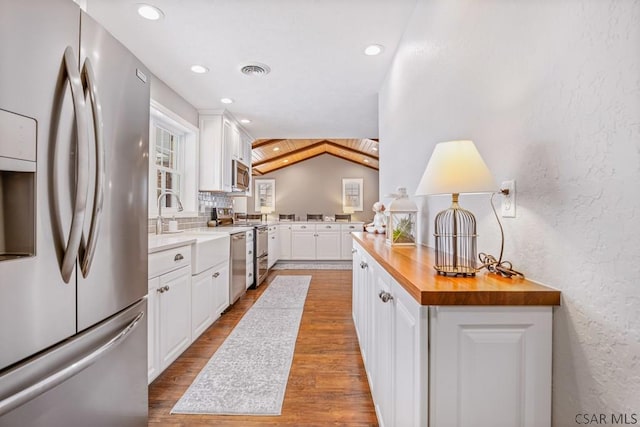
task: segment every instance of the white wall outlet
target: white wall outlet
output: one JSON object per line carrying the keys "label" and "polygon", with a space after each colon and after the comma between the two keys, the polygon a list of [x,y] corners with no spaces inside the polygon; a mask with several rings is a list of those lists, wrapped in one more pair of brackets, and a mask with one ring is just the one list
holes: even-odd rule
{"label": "white wall outlet", "polygon": [[508,180],[502,182],[501,186],[501,190],[508,190],[508,194],[503,193],[502,196],[501,213],[502,217],[507,217],[514,218],[516,215],[516,195],[515,180]]}

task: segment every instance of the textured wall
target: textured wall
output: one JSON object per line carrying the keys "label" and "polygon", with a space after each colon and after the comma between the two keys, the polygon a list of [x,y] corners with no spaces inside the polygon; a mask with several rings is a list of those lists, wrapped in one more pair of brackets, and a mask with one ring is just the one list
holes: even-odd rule
{"label": "textured wall", "polygon": [[[363,178],[363,190],[364,194],[363,211],[352,214],[352,220],[371,221],[373,217],[372,206],[378,199],[378,171],[326,154],[278,170],[268,175],[253,178],[274,178],[276,182],[276,213],[294,213],[302,219],[306,219],[306,213],[322,213],[326,216],[332,216],[336,213],[342,213],[342,178]],[[254,212],[255,203],[254,198],[250,197],[247,202],[247,209],[249,213]]]}
{"label": "textured wall", "polygon": [[[554,313],[553,388],[553,426],[574,426],[576,413],[640,412],[640,118],[640,1],[618,0],[547,1],[463,0],[420,0],[380,94],[380,195],[404,184],[413,194],[435,143],[453,139],[473,139],[498,181],[517,179],[517,218],[505,219],[506,256],[530,278],[563,291],[563,305]],[[499,247],[497,228],[486,196],[461,196],[461,204],[475,212],[479,223],[479,249],[497,254]],[[431,246],[433,215],[449,205],[447,197],[415,198],[422,209],[420,226],[422,239]]]}

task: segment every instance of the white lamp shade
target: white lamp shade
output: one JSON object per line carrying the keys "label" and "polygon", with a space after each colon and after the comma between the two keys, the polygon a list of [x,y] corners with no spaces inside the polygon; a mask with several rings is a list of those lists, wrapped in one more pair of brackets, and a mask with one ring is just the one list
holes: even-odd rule
{"label": "white lamp shade", "polygon": [[438,143],[434,149],[416,191],[416,195],[430,195],[464,193],[483,193],[496,191],[498,187],[489,169],[472,141],[465,140]]}

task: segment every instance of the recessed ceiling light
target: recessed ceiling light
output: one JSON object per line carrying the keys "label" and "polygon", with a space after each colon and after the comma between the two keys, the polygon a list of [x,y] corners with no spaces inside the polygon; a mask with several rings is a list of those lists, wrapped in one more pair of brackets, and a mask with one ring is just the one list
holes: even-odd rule
{"label": "recessed ceiling light", "polygon": [[234,101],[232,99],[228,98],[221,98],[220,101],[221,103],[226,104],[232,104]]}
{"label": "recessed ceiling light", "polygon": [[374,151],[378,151],[378,148],[374,147],[372,147],[373,152]]}
{"label": "recessed ceiling light", "polygon": [[289,161],[290,160],[286,159],[282,161],[285,163],[288,163]]}
{"label": "recessed ceiling light", "polygon": [[369,160],[367,159],[362,160],[366,163],[369,163]]}
{"label": "recessed ceiling light", "polygon": [[139,15],[144,18],[149,20],[153,20],[153,21],[162,19],[164,17],[164,13],[158,8],[154,6],[146,4],[138,4],[138,8],[137,10]]}
{"label": "recessed ceiling light", "polygon": [[281,149],[279,147],[275,147],[274,146],[273,151],[278,151]]}
{"label": "recessed ceiling light", "polygon": [[192,72],[199,74],[207,73],[210,70],[206,67],[201,65],[194,65],[190,68]]}
{"label": "recessed ceiling light", "polygon": [[383,50],[384,49],[382,45],[374,44],[366,47],[364,51],[365,55],[372,56],[379,55]]}
{"label": "recessed ceiling light", "polygon": [[240,122],[244,124],[248,124],[251,123],[251,120],[247,119],[241,119]]}

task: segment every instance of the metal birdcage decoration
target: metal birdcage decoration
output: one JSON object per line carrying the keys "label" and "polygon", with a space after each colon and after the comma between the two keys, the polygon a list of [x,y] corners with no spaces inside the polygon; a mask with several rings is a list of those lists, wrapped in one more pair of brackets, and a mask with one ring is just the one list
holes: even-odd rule
{"label": "metal birdcage decoration", "polygon": [[393,246],[416,246],[416,231],[417,207],[415,203],[408,198],[406,188],[398,188],[397,198],[389,204],[386,232],[386,243]]}
{"label": "metal birdcage decoration", "polygon": [[451,207],[437,214],[435,221],[435,268],[438,274],[452,276],[474,276],[477,270],[476,263],[476,220],[472,213],[460,207],[458,203],[458,194],[453,194]]}

